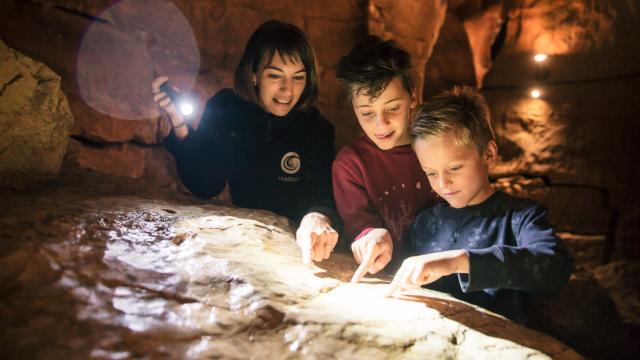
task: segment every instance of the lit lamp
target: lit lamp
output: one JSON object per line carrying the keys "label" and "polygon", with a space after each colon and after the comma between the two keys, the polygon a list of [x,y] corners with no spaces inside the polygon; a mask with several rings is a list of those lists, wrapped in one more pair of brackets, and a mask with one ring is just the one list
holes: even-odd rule
{"label": "lit lamp", "polygon": [[[547,78],[549,74],[548,73],[546,68],[545,63],[548,58],[547,54],[542,53],[538,53],[533,56],[534,61],[538,64],[536,74],[536,84],[540,84],[543,80]],[[538,87],[531,89],[530,93],[531,97],[535,98],[539,98],[541,95],[541,91]]]}
{"label": "lit lamp", "polygon": [[191,101],[187,98],[179,94],[169,85],[169,81],[165,81],[160,87],[160,90],[166,93],[172,101],[180,113],[185,116],[190,116],[194,111],[194,107]]}
{"label": "lit lamp", "polygon": [[535,61],[540,63],[545,61],[547,59],[547,55],[542,53],[539,53],[535,55],[534,58]]}

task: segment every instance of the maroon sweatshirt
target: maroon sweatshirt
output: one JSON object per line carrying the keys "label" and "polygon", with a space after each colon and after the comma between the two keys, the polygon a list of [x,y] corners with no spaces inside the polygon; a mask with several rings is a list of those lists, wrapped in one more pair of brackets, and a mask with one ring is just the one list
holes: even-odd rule
{"label": "maroon sweatshirt", "polygon": [[401,244],[407,229],[417,212],[432,204],[435,196],[413,150],[410,145],[399,146],[389,150],[380,150],[367,136],[363,136],[343,147],[338,154],[333,164],[332,170],[334,194],[338,212],[343,221],[344,229],[344,237],[349,243],[367,234],[371,228],[384,228],[389,231],[396,245]]}

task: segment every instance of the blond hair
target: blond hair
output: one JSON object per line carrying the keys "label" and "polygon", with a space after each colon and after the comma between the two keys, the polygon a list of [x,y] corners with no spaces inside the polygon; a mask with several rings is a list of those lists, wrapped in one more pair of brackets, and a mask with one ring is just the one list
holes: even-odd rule
{"label": "blond hair", "polygon": [[452,136],[455,144],[475,147],[481,155],[486,149],[489,141],[494,141],[495,137],[490,122],[489,110],[485,98],[474,88],[467,86],[457,86],[430,99],[418,107],[414,115],[414,120],[410,132],[413,143],[417,140],[432,137]]}

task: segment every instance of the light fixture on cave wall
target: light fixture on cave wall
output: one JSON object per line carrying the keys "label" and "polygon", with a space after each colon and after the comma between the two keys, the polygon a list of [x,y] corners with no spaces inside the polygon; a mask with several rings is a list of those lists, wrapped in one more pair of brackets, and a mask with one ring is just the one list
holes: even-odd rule
{"label": "light fixture on cave wall", "polygon": [[540,98],[543,94],[541,88],[541,84],[548,76],[547,62],[548,58],[547,54],[543,53],[538,53],[533,56],[536,68],[535,75],[535,86],[531,88],[530,93],[531,98]]}

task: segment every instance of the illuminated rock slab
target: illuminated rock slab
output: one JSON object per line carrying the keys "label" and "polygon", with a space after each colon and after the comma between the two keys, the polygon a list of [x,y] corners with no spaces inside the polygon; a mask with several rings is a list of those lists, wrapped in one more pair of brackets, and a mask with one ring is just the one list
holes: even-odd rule
{"label": "illuminated rock slab", "polygon": [[405,299],[389,299],[382,296],[389,276],[372,278],[361,284],[347,283],[356,265],[348,254],[335,253],[330,260],[309,267],[302,264],[287,220],[266,212],[215,206],[153,188],[146,183],[100,178],[76,171],[56,182],[24,193],[0,194],[0,236],[3,240],[0,250],[0,347],[4,358],[177,358],[375,359],[462,358],[581,358],[578,354],[556,340],[436,292],[418,289],[406,294]]}

